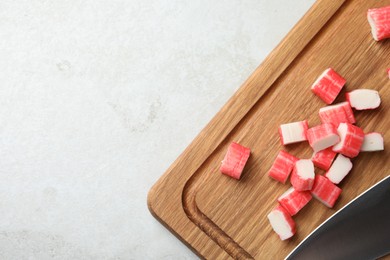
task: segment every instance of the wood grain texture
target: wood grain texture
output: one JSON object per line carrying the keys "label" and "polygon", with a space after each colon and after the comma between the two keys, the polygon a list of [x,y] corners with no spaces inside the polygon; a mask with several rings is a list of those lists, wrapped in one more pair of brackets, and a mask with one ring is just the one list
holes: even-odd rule
{"label": "wood grain texture", "polygon": [[[388,145],[389,133],[390,82],[386,74],[386,68],[390,67],[390,41],[374,42],[370,34],[370,29],[366,19],[367,8],[389,5],[389,1],[339,0],[331,1],[321,0],[316,3],[278,46],[256,70],[151,189],[148,198],[148,205],[152,214],[196,253],[203,258],[212,259],[236,258],[277,259],[285,257],[300,241],[329,216],[363,191],[390,173]],[[319,124],[318,110],[326,104],[311,93],[310,86],[326,67],[332,67],[347,79],[347,85],[335,102],[343,101],[345,92],[358,88],[378,89],[382,99],[382,105],[376,110],[355,112],[357,123],[365,132],[378,131],[385,135],[385,153],[363,153],[353,160],[354,168],[340,186],[344,190],[334,209],[328,209],[314,199],[295,218],[298,232],[290,241],[280,241],[269,225],[266,215],[276,204],[276,198],[290,187],[276,182],[267,177],[267,172],[279,151],[284,149],[301,158],[310,158],[312,152],[307,142],[283,147],[280,143],[277,128],[282,123],[308,119],[310,127]],[[252,149],[252,153],[240,182],[219,173],[219,167],[228,146],[234,140]],[[324,173],[317,169],[318,174]]]}

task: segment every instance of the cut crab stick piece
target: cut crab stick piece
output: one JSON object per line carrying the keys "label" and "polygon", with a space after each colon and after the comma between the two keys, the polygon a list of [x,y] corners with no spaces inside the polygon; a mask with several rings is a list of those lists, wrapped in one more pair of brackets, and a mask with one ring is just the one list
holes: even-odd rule
{"label": "cut crab stick piece", "polygon": [[349,103],[350,102],[342,102],[337,104],[329,106],[324,107],[319,110],[319,116],[322,123],[328,123],[332,124],[337,128],[340,123],[349,123],[353,124],[356,122],[355,119],[352,109]]}
{"label": "cut crab stick piece", "polygon": [[350,105],[357,110],[361,110],[374,109],[380,106],[381,100],[378,91],[374,90],[366,89],[358,89],[350,92],[346,93],[346,98]]}
{"label": "cut crab stick piece", "polygon": [[340,123],[339,127],[337,129],[338,134],[340,137],[340,142],[333,146],[333,151],[340,153],[348,157],[353,158],[357,156],[359,154],[361,146],[362,146],[364,138],[364,134],[363,130],[358,127],[348,123]]}
{"label": "cut crab stick piece", "polygon": [[389,69],[388,67],[387,72],[389,78],[390,80],[390,67]]}
{"label": "cut crab stick piece", "polygon": [[293,143],[295,143],[307,140],[306,137],[306,132],[308,128],[308,124],[307,119],[303,121],[296,122],[285,124],[283,124],[279,126],[279,133],[281,140],[282,144],[285,145]]}
{"label": "cut crab stick piece", "polygon": [[295,163],[295,162],[299,159],[294,156],[284,151],[280,151],[275,160],[271,168],[268,173],[269,176],[277,181],[278,181],[284,184],[287,180],[293,168]]}
{"label": "cut crab stick piece", "polygon": [[311,191],[312,196],[319,200],[322,203],[328,207],[331,208],[333,207],[335,203],[342,191],[342,190],[325,177],[320,175],[316,175],[315,180],[313,187]]}
{"label": "cut crab stick piece", "polygon": [[362,146],[361,145],[360,151],[366,152],[379,151],[384,150],[384,140],[381,134],[379,133],[373,132],[371,133],[365,134]]}
{"label": "cut crab stick piece", "polygon": [[390,38],[390,6],[386,6],[386,7],[371,9],[368,10],[367,15],[368,21],[371,27],[371,30],[373,38],[377,41],[384,40],[382,39]]}
{"label": "cut crab stick piece", "polygon": [[295,190],[292,186],[289,189],[278,198],[278,202],[284,207],[291,216],[293,216],[299,212],[312,198],[310,192],[306,191],[299,191]]}
{"label": "cut crab stick piece", "polygon": [[335,71],[331,68],[329,68],[324,71],[314,83],[311,88],[312,92],[319,97],[327,104],[331,104],[336,98],[340,92],[342,88],[346,82],[346,80]]}
{"label": "cut crab stick piece", "polygon": [[295,223],[291,216],[289,214],[282,206],[279,205],[271,211],[267,216],[274,231],[277,233],[281,240],[285,240],[292,237],[295,233],[296,232]]}
{"label": "cut crab stick piece", "polygon": [[313,163],[315,166],[324,170],[328,170],[330,167],[337,153],[332,150],[332,146],[328,148],[314,153],[311,159]]}
{"label": "cut crab stick piece", "polygon": [[328,124],[326,123],[311,128],[307,130],[307,138],[310,145],[313,148],[314,152],[317,152],[325,149],[331,146],[332,146],[340,141],[340,139],[335,128],[332,124]]}
{"label": "cut crab stick piece", "polygon": [[232,142],[229,147],[227,152],[222,162],[222,164],[220,168],[220,171],[224,174],[236,179],[240,179],[243,170],[248,159],[250,155],[250,149],[239,144],[235,142]]}
{"label": "cut crab stick piece", "polygon": [[300,191],[310,190],[312,188],[314,180],[315,175],[313,162],[309,159],[301,159],[296,162],[291,175],[290,181],[295,190]]}
{"label": "cut crab stick piece", "polygon": [[339,154],[335,160],[333,164],[329,170],[325,175],[329,180],[335,184],[339,184],[350,171],[351,170],[353,165],[352,164],[351,160],[347,157],[346,157],[341,154]]}

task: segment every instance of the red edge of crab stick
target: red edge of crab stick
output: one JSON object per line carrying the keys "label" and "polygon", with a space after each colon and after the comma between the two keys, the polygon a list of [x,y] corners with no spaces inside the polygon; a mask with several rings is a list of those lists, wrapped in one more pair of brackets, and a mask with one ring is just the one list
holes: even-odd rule
{"label": "red edge of crab stick", "polygon": [[313,187],[311,191],[312,196],[319,200],[321,202],[328,207],[331,208],[333,207],[335,203],[342,191],[342,190],[325,177],[320,175],[316,175]]}
{"label": "red edge of crab stick", "polygon": [[271,225],[273,229],[278,235],[281,240],[285,240],[292,237],[295,234],[296,230],[295,223],[291,216],[289,214],[282,206],[279,205],[271,211],[267,216]]}
{"label": "red edge of crab stick", "polygon": [[390,38],[390,6],[386,6],[386,7],[377,8],[373,9],[369,9],[367,13],[367,18],[369,23],[371,27],[372,37],[373,35],[374,40],[379,41],[388,38]]}
{"label": "red edge of crab stick", "polygon": [[314,170],[314,166],[311,160],[309,159],[301,159],[296,162],[291,175],[290,181],[295,190],[300,191],[311,190],[311,189],[313,185],[315,175]]}
{"label": "red edge of crab stick", "polygon": [[351,107],[355,108],[357,110],[363,110],[374,109],[380,106],[381,102],[381,100],[378,91],[369,89],[357,89],[346,93],[346,98],[348,102],[349,102]]}
{"label": "red edge of crab stick", "polygon": [[322,123],[328,123],[332,124],[336,127],[338,127],[339,123],[349,123],[354,124],[356,121],[351,107],[349,103],[350,102],[345,101],[334,105],[324,107],[319,110],[319,116]]}
{"label": "red edge of crab stick", "polygon": [[325,175],[329,180],[335,184],[339,184],[350,171],[351,170],[353,165],[352,164],[351,160],[347,157],[346,157],[341,154],[339,154],[330,168],[325,174]]}
{"label": "red edge of crab stick", "polygon": [[340,137],[340,142],[333,146],[333,151],[340,153],[348,157],[353,158],[357,156],[359,154],[361,146],[362,146],[364,138],[364,134],[363,130],[358,127],[348,123],[340,123],[339,128],[338,126],[337,131]]}
{"label": "red edge of crab stick", "polygon": [[340,92],[342,88],[346,82],[346,80],[335,71],[331,68],[328,68],[321,74],[313,84],[311,88],[312,92],[319,97],[327,104],[331,104],[336,98]]}
{"label": "red edge of crab stick", "polygon": [[315,166],[324,170],[328,170],[330,167],[337,153],[332,150],[332,147],[327,147],[329,148],[314,153],[311,159],[313,163]]}
{"label": "red edge of crab stick", "polygon": [[271,168],[268,173],[269,176],[275,180],[285,184],[293,168],[295,163],[295,162],[299,159],[294,156],[284,151],[280,151],[277,156]]}
{"label": "red edge of crab stick", "polygon": [[299,191],[295,190],[292,186],[287,191],[282,194],[278,199],[278,201],[287,211],[291,216],[293,216],[297,214],[312,198],[312,197],[309,191]]}
{"label": "red edge of crab stick", "polygon": [[300,121],[291,123],[283,124],[279,126],[279,133],[282,144],[285,145],[293,143],[295,143],[307,140],[306,137],[306,132],[308,128],[308,124],[307,120],[303,120],[305,121]]}
{"label": "red edge of crab stick", "polygon": [[390,67],[389,69],[388,67],[387,72],[389,78],[390,80]]}
{"label": "red edge of crab stick", "polygon": [[360,149],[361,152],[367,152],[380,151],[384,150],[384,141],[383,137],[380,133],[374,132],[370,133],[365,134],[364,138],[363,143]]}
{"label": "red edge of crab stick", "polygon": [[332,146],[340,141],[340,139],[335,128],[332,124],[329,124],[325,123],[327,124],[322,124],[311,128],[307,130],[307,138],[310,145],[313,148],[314,152],[317,152],[325,149],[331,146]]}
{"label": "red edge of crab stick", "polygon": [[220,171],[224,174],[236,179],[240,179],[243,170],[248,159],[250,155],[250,149],[239,144],[234,142],[232,142],[229,147],[227,152],[222,162],[222,164],[220,168]]}

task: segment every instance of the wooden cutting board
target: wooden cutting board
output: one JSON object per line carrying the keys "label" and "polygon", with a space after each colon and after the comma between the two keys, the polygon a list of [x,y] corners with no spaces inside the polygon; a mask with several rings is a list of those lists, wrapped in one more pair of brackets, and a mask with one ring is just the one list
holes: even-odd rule
{"label": "wooden cutting board", "polygon": [[[279,259],[284,257],[306,236],[331,215],[366,189],[390,173],[389,155],[390,145],[390,81],[385,70],[390,67],[390,40],[376,42],[372,39],[366,17],[367,8],[390,5],[390,0],[319,0],[307,13],[278,46],[256,70],[151,189],[148,198],[148,206],[154,216],[198,255],[208,259],[248,258],[263,259]],[[283,147],[280,143],[277,129],[279,124],[308,119],[310,127],[319,124],[318,110],[326,104],[311,93],[310,87],[315,80],[327,67],[332,67],[348,80],[346,86],[335,102],[344,101],[346,91],[361,88],[377,89],[383,101],[379,109],[355,112],[357,123],[366,132],[377,131],[383,134],[385,141],[385,152],[363,153],[353,160],[354,168],[339,186],[344,190],[334,209],[329,209],[314,199],[294,217],[297,227],[297,234],[288,241],[281,241],[271,228],[266,216],[276,204],[276,198],[289,188],[289,184],[283,185],[270,179],[267,173],[278,152],[283,149],[301,158],[311,158],[312,152],[307,142]],[[220,163],[229,145],[233,140],[253,150],[240,182],[219,173]],[[318,168],[316,173],[323,174]]]}

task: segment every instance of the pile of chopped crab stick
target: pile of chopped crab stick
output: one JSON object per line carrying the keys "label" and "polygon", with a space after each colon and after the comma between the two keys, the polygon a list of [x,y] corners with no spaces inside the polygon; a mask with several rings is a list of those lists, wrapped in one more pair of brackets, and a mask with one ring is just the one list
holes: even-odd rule
{"label": "pile of chopped crab stick", "polygon": [[[329,105],[318,110],[321,124],[309,128],[307,120],[284,124],[279,127],[279,133],[282,145],[300,142],[307,140],[314,153],[311,159],[300,159],[282,150],[277,156],[268,173],[271,178],[284,184],[290,175],[291,186],[278,199],[278,206],[269,213],[268,218],[272,227],[282,240],[292,237],[296,229],[292,216],[296,215],[313,197],[331,209],[335,204],[342,191],[337,185],[346,177],[353,167],[351,159],[357,157],[360,152],[371,152],[384,150],[384,142],[381,134],[374,132],[365,134],[361,128],[355,125],[356,121],[352,110],[367,110],[374,109],[380,106],[381,100],[378,91],[367,89],[357,89],[346,93],[346,101],[337,104],[331,105],[347,81],[334,70],[330,68],[322,73],[312,86],[311,91]],[[315,174],[315,167],[326,171],[324,175]]]}
{"label": "pile of chopped crab stick", "polygon": [[[376,132],[364,133],[362,129],[354,124],[356,123],[352,108],[359,110],[369,110],[379,107],[381,101],[378,91],[365,89],[357,89],[346,93],[346,101],[333,105],[326,106],[318,110],[321,124],[309,128],[307,120],[282,124],[278,129],[282,146],[307,140],[314,153],[310,159],[301,159],[283,150],[279,151],[271,167],[268,172],[268,176],[285,185],[289,177],[291,185],[277,200],[279,204],[268,214],[268,218],[274,231],[279,235],[280,239],[284,240],[293,236],[296,231],[295,223],[292,217],[298,213],[313,197],[331,209],[335,204],[342,191],[337,185],[346,177],[353,167],[351,159],[357,157],[360,152],[371,152],[384,150],[384,141],[382,135]],[[327,69],[315,82],[311,88],[313,92],[327,103],[333,102],[340,92],[346,81],[334,69]],[[250,154],[250,149],[234,142],[229,147],[221,166],[220,171],[224,174],[236,179],[240,178]],[[315,174],[315,167],[326,171],[324,175]]]}

